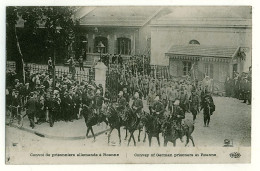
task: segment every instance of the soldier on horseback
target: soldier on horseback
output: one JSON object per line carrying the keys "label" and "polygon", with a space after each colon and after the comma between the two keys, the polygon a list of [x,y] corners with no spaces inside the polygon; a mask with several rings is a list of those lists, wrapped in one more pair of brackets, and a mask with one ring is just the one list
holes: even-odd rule
{"label": "soldier on horseback", "polygon": [[101,95],[101,91],[98,89],[94,98],[94,113],[98,115],[99,117],[101,110],[102,106],[104,99],[105,98]]}
{"label": "soldier on horseback", "polygon": [[[180,102],[181,101],[177,100],[174,103],[173,112],[171,114],[170,120],[171,120],[178,133],[181,138],[182,136],[183,129],[182,124],[182,119],[186,118],[185,117],[185,113],[181,107],[179,106]],[[182,137],[181,140],[182,142]]]}
{"label": "soldier on horseback", "polygon": [[125,98],[123,97],[123,93],[121,90],[118,95],[119,95],[118,101],[118,105],[117,110],[119,114],[123,121],[127,120],[126,119],[125,114],[125,108],[127,103]]}
{"label": "soldier on horseback", "polygon": [[159,96],[156,96],[155,100],[154,98],[154,103],[152,107],[152,111],[151,109],[153,115],[154,115],[158,123],[161,124],[162,122],[163,115],[165,111],[165,107],[163,103],[160,101]]}
{"label": "soldier on horseback", "polygon": [[141,116],[141,115],[143,107],[143,103],[141,99],[139,99],[139,94],[136,92],[134,96],[134,100],[132,105],[132,109],[133,113],[135,113],[139,119]]}

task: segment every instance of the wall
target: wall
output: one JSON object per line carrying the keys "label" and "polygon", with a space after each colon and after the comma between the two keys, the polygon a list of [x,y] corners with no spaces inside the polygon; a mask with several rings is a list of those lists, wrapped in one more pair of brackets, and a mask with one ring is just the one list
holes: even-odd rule
{"label": "wall", "polygon": [[187,45],[190,40],[194,39],[199,41],[201,45],[218,46],[237,46],[248,47],[246,66],[250,66],[251,62],[251,40],[252,34],[250,29],[226,28],[204,28],[200,27],[196,28],[182,27],[152,27],[151,32],[152,41],[151,46],[151,65],[169,65],[169,58],[165,57],[165,53],[169,50],[171,46],[176,45]]}

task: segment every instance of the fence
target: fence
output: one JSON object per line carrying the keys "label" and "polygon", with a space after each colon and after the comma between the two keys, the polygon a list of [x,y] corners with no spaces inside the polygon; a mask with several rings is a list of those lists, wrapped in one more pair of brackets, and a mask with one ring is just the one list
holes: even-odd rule
{"label": "fence", "polygon": [[[95,79],[95,72],[94,68],[90,68],[83,72],[81,71],[76,71],[74,75],[74,79],[80,82],[85,81],[89,81],[93,79]],[[25,64],[25,71],[29,72],[38,73],[44,73],[49,72],[48,69],[49,68],[45,65],[41,65],[29,63]],[[72,73],[68,71],[70,70],[69,69],[63,66],[59,66],[55,67],[55,73],[56,77],[61,77],[65,75],[72,77]],[[16,66],[14,62],[12,62],[8,61],[6,64],[6,68],[8,69],[15,70]]]}

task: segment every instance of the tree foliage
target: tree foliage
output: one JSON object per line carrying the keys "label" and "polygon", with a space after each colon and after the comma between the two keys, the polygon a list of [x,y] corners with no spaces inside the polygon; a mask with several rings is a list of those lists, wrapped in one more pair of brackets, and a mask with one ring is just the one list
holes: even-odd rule
{"label": "tree foliage", "polygon": [[[22,7],[17,7],[9,6],[6,11],[7,30],[14,28],[17,23],[24,23],[24,27],[21,29],[21,33],[17,33],[19,40],[21,43],[21,51],[27,55],[23,55],[29,60],[36,57],[43,58],[43,60],[47,60],[47,56],[53,56],[53,52],[57,51],[56,52],[56,57],[58,61],[62,61],[62,57],[63,58],[67,56],[67,50],[69,45],[74,41],[75,37],[75,21],[73,17],[73,13],[76,7],[61,7],[57,6],[53,7],[52,6]],[[17,34],[10,31],[10,34],[6,35],[12,37],[12,33]]]}

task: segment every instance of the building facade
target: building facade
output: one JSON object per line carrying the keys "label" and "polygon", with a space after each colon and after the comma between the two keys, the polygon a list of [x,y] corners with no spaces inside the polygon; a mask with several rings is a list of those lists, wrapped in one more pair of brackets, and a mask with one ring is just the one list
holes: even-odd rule
{"label": "building facade", "polygon": [[250,7],[175,7],[173,12],[160,18],[156,19],[151,22],[151,64],[169,66],[169,72],[172,77],[177,77],[189,74],[193,74],[197,78],[201,80],[206,75],[210,76],[214,81],[222,90],[225,79],[228,76],[232,77],[234,71],[239,72],[248,71],[248,69],[251,65],[252,36],[251,9]]}
{"label": "building facade", "polygon": [[98,43],[102,42],[105,47],[102,53],[115,54],[120,54],[124,58],[130,57],[132,55],[150,55],[151,33],[150,21],[153,19],[170,12],[167,9],[159,7],[83,7],[79,9],[75,15],[75,18],[79,20],[79,28],[78,39],[81,43],[79,52],[80,51],[81,55],[86,53],[86,61],[92,61],[99,56],[99,52],[97,47]]}

